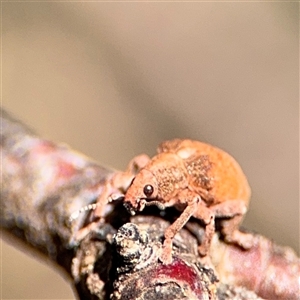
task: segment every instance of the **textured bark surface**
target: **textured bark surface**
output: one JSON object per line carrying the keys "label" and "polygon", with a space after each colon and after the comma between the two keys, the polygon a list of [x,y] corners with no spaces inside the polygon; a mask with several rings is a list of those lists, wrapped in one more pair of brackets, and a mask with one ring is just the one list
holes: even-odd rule
{"label": "textured bark surface", "polygon": [[80,214],[76,220],[69,222],[71,214],[86,205],[94,201],[100,194],[104,181],[113,171],[101,167],[84,156],[71,150],[65,145],[53,143],[40,138],[20,123],[10,118],[6,112],[2,111],[1,116],[1,156],[2,160],[1,193],[1,227],[22,240],[51,259],[57,262],[70,272],[70,263],[75,251],[68,246],[72,236],[78,229],[83,221],[85,214]]}
{"label": "textured bark surface", "polygon": [[[2,159],[1,194],[1,226],[7,235],[13,235],[66,270],[76,287],[79,299],[237,299],[262,299],[258,297],[273,299],[299,299],[299,260],[291,249],[277,246],[267,239],[259,235],[255,235],[256,245],[251,251],[244,251],[237,247],[226,244],[215,234],[211,247],[212,264],[199,258],[197,251],[197,246],[201,240],[203,231],[200,225],[193,220],[175,236],[173,249],[173,262],[169,265],[162,265],[158,259],[163,239],[164,230],[178,215],[177,211],[171,208],[162,212],[150,206],[141,214],[131,218],[121,203],[117,201],[107,206],[105,222],[91,232],[78,244],[74,244],[74,234],[90,221],[92,213],[88,210],[77,214],[80,209],[95,202],[101,193],[106,179],[110,177],[114,171],[100,166],[86,157],[62,145],[43,140],[2,111],[1,118],[1,155]],[[71,220],[70,216],[78,216]]]}

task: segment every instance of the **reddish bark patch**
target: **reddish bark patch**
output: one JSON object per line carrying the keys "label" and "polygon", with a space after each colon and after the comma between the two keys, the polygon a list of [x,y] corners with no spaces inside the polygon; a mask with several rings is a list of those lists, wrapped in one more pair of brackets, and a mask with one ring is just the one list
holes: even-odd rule
{"label": "reddish bark patch", "polygon": [[155,277],[161,278],[162,279],[171,278],[177,281],[180,281],[186,283],[190,288],[198,297],[200,299],[202,299],[203,291],[204,290],[200,282],[200,281],[199,277],[194,269],[190,266],[186,264],[182,261],[174,258],[172,264],[164,265],[162,264],[157,267]]}

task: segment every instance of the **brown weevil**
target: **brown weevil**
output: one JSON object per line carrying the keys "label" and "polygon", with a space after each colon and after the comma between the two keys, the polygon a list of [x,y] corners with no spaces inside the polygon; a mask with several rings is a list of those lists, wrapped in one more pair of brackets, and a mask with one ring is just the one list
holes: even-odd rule
{"label": "brown weevil", "polygon": [[105,205],[110,201],[118,198],[124,193],[124,205],[133,214],[137,211],[142,211],[145,206],[155,205],[161,209],[174,206],[183,213],[165,230],[163,247],[160,258],[164,264],[172,263],[172,241],[177,232],[185,225],[192,216],[202,221],[205,227],[204,237],[198,249],[201,256],[207,256],[212,237],[215,231],[215,218],[220,218],[221,232],[226,242],[237,244],[245,249],[251,248],[253,242],[252,235],[239,231],[239,226],[247,210],[251,192],[248,182],[241,168],[234,158],[222,150],[204,143],[187,139],[177,139],[163,142],[158,148],[158,154],[151,159],[145,155],[138,156],[131,161],[126,172],[118,172],[108,181],[95,209],[95,216],[102,218]]}

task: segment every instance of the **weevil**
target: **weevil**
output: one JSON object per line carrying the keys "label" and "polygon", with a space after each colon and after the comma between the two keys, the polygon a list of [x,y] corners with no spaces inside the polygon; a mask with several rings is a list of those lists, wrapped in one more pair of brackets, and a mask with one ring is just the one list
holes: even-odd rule
{"label": "weevil", "polygon": [[177,232],[185,225],[192,216],[202,221],[205,229],[204,236],[198,248],[200,255],[204,257],[208,254],[210,243],[215,230],[215,218],[220,218],[221,232],[226,242],[237,244],[245,249],[252,248],[252,235],[239,231],[239,226],[248,208],[251,191],[247,179],[239,165],[234,158],[222,150],[208,144],[188,139],[175,139],[161,143],[157,150],[157,154],[153,158],[143,155],[135,157],[129,164],[128,169],[124,172],[118,172],[108,181],[95,209],[95,216],[101,219],[106,203],[123,197],[124,204],[130,213],[134,214],[138,211],[142,211],[146,206],[155,205],[161,209],[174,206],[183,213],[165,230],[163,246],[160,259],[165,264],[172,263],[172,241]]}

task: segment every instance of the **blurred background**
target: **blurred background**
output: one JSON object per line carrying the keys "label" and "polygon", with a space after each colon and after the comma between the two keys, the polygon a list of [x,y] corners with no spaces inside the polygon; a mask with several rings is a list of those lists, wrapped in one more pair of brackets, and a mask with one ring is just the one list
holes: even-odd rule
{"label": "blurred background", "polygon": [[[131,158],[140,153],[154,154],[157,146],[163,140],[176,137],[197,139],[217,146],[232,154],[241,165],[252,187],[252,200],[249,212],[243,224],[283,245],[289,245],[299,252],[299,29],[299,3],[193,2],[118,2],[8,2],[2,3],[2,104],[5,109],[24,122],[45,138],[66,143],[106,165],[123,170]],[[59,273],[22,249],[3,240],[1,258],[2,280],[2,299],[74,299],[71,288]]]}

